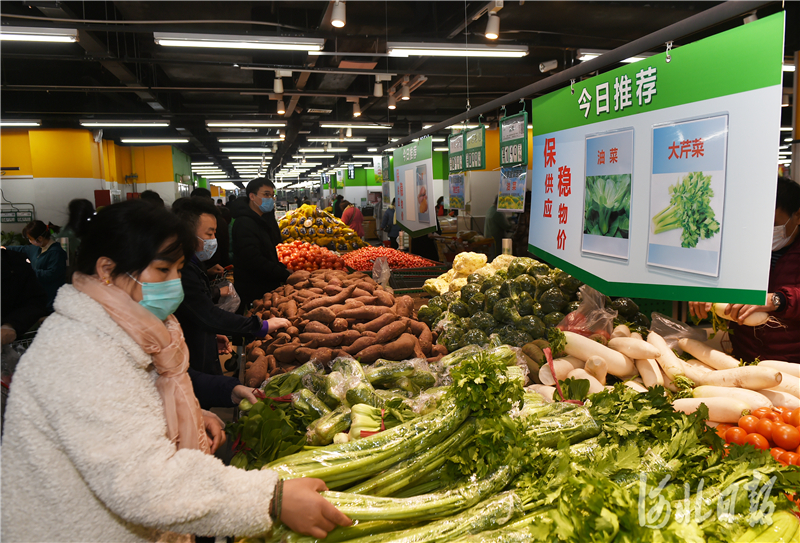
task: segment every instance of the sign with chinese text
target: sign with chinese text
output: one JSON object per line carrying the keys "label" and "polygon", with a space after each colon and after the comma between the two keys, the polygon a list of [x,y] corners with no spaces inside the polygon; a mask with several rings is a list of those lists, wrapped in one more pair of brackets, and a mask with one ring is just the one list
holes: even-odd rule
{"label": "sign with chinese text", "polygon": [[433,193],[432,178],[433,169],[432,156],[432,138],[424,138],[393,151],[396,199],[395,214],[396,220],[404,230],[408,232],[413,238],[435,231],[435,210],[432,204]]}
{"label": "sign with chinese text", "polygon": [[467,130],[464,135],[464,170],[484,170],[486,154],[485,149],[485,126],[482,125],[475,129]]}
{"label": "sign with chinese text", "polygon": [[524,209],[526,185],[527,179],[527,164],[522,166],[501,168],[500,184],[499,189],[497,210],[521,213]]}
{"label": "sign with chinese text", "polygon": [[449,174],[449,208],[454,209],[463,210],[465,203],[465,178],[463,173]]}
{"label": "sign with chinese text", "polygon": [[[783,12],[675,49],[629,64],[533,100],[532,195],[529,248],[534,254],[570,273],[607,295],[670,300],[693,300],[763,305],[767,293],[775,203],[777,139],[753,136],[774,133],[780,124],[784,16]],[[746,267],[740,262],[743,254],[748,255]],[[749,66],[746,73],[736,66]]]}
{"label": "sign with chinese text", "polygon": [[524,164],[527,168],[528,160],[528,121],[527,112],[524,111],[513,116],[505,117],[500,120],[500,166],[515,166]]}
{"label": "sign with chinese text", "polygon": [[391,180],[390,161],[390,157],[387,155],[382,155],[381,160],[382,180]]}
{"label": "sign with chinese text", "polygon": [[448,137],[448,148],[449,170],[451,172],[459,172],[464,171],[464,132],[459,132]]}
{"label": "sign with chinese text", "polygon": [[351,164],[350,164],[347,169],[348,175],[348,179],[355,179],[355,166]]}

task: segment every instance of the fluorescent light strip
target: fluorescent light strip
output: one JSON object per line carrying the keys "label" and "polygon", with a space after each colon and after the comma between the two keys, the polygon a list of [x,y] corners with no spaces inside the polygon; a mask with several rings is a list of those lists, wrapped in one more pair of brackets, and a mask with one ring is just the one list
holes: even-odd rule
{"label": "fluorescent light strip", "polygon": [[469,57],[493,57],[518,58],[526,56],[528,52],[528,46],[501,46],[477,44],[463,47],[456,44],[387,42],[387,49],[388,54],[395,57],[424,56]]}
{"label": "fluorescent light strip", "polygon": [[342,147],[339,148],[335,147],[330,147],[326,149],[316,148],[301,148],[297,150],[301,153],[315,153],[320,151],[330,153],[346,153],[349,149]]}
{"label": "fluorescent light strip", "polygon": [[219,143],[245,143],[268,142],[279,142],[284,140],[278,137],[254,137],[250,138],[218,138]]}
{"label": "fluorescent light strip", "polygon": [[347,138],[344,137],[340,138],[315,138],[310,137],[306,139],[309,143],[316,142],[344,142],[348,143],[353,142],[365,142],[367,138],[355,138],[351,137]]}
{"label": "fluorescent light strip", "polygon": [[269,160],[273,157],[270,155],[260,155],[256,156],[248,155],[243,156],[231,155],[227,155],[226,158],[233,160]]}
{"label": "fluorescent light strip", "polygon": [[791,132],[792,130],[792,128],[790,127],[782,127],[781,126],[780,131],[786,131]]}
{"label": "fluorescent light strip", "polygon": [[235,166],[261,166],[265,164],[265,162],[254,161],[250,162],[248,161],[244,162],[236,161],[232,161],[232,165]]}
{"label": "fluorescent light strip", "polygon": [[446,152],[448,151],[448,148],[446,147],[435,147],[434,146],[433,151]]}
{"label": "fluorescent light strip", "polygon": [[206,127],[264,127],[268,128],[273,127],[284,127],[287,122],[279,121],[206,121]]}
{"label": "fluorescent light strip", "polygon": [[0,120],[0,126],[15,127],[36,127],[41,126],[41,120],[25,119],[18,119],[14,120],[10,119],[8,120]]}
{"label": "fluorescent light strip", "polygon": [[232,49],[280,50],[287,51],[321,51],[324,46],[324,39],[318,38],[299,38],[278,36],[272,37],[264,36],[201,34],[173,33],[168,32],[153,32],[155,43],[162,46],[179,47],[194,47]]}
{"label": "fluorescent light strip", "polygon": [[239,148],[235,147],[226,147],[221,149],[221,152],[226,153],[233,153],[244,152],[246,153],[271,152],[271,148],[263,147],[265,148],[253,147],[243,147]]}
{"label": "fluorescent light strip", "polygon": [[216,164],[213,162],[192,162],[191,165],[192,167],[197,166],[212,166]]}
{"label": "fluorescent light strip", "polygon": [[188,143],[189,140],[186,138],[125,138],[121,139],[121,143],[184,143]]}
{"label": "fluorescent light strip", "polygon": [[170,126],[170,121],[142,121],[106,120],[108,121],[100,120],[79,120],[80,124],[85,127],[166,127]]}
{"label": "fluorescent light strip", "polygon": [[322,154],[320,155],[299,154],[291,156],[296,159],[298,158],[315,159],[330,159],[335,158],[335,155]]}
{"label": "fluorescent light strip", "polygon": [[77,29],[44,28],[32,27],[20,27],[4,26],[0,28],[0,40],[5,41],[49,42],[56,43],[73,43],[78,41]]}
{"label": "fluorescent light strip", "polygon": [[385,125],[369,124],[341,124],[321,123],[319,128],[336,128],[369,129],[381,129],[388,130],[392,128],[392,126]]}
{"label": "fluorescent light strip", "polygon": [[782,69],[782,71],[787,72],[795,72],[795,66],[792,64],[783,64]]}
{"label": "fluorescent light strip", "polygon": [[381,155],[352,155],[352,158],[381,158]]}

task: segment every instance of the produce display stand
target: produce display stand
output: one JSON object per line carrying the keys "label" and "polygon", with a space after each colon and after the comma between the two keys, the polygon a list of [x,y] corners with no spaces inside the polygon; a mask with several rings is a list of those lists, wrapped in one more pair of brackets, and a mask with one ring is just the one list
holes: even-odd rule
{"label": "produce display stand", "polygon": [[472,252],[485,254],[490,262],[495,256],[495,244],[494,239],[490,238],[480,241],[471,243],[460,241],[453,236],[433,235],[434,239],[441,257],[445,262],[452,263],[457,254],[465,252]]}
{"label": "produce display stand", "polygon": [[411,268],[392,270],[392,274],[390,280],[390,284],[397,294],[399,290],[402,294],[410,293],[407,291],[422,292],[422,287],[427,279],[435,278],[448,271],[452,267],[448,264],[440,264],[442,265],[420,268]]}

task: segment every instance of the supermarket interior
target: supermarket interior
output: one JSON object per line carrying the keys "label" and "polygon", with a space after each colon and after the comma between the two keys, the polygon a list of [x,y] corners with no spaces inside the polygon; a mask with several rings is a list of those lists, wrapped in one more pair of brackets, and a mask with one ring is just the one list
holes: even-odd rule
{"label": "supermarket interior", "polygon": [[13,0],[0,5],[0,202],[2,206],[2,489],[0,537],[3,541],[158,541],[250,543],[727,542],[800,542],[800,86],[800,1],[403,1],[393,0],[203,1]]}

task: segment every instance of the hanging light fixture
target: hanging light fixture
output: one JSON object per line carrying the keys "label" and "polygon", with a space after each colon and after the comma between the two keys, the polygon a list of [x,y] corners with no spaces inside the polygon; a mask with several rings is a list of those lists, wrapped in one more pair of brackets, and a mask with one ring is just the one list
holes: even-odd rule
{"label": "hanging light fixture", "polygon": [[381,82],[376,77],[376,80],[374,86],[373,96],[378,98],[383,96],[383,87]]}
{"label": "hanging light fixture", "polygon": [[361,113],[360,107],[358,101],[353,102],[353,117],[360,117]]}
{"label": "hanging light fixture", "polygon": [[345,26],[346,22],[346,11],[345,2],[343,1],[335,0],[332,10],[331,21],[332,26],[337,28],[341,28]]}
{"label": "hanging light fixture", "polygon": [[284,89],[281,77],[276,72],[276,76],[274,80],[273,92],[279,95],[283,94],[284,90]]}
{"label": "hanging light fixture", "polygon": [[494,40],[498,39],[500,30],[500,23],[498,14],[495,12],[489,12],[488,17],[487,24],[485,32],[485,36],[487,39]]}
{"label": "hanging light fixture", "polygon": [[348,138],[352,138],[352,128],[348,127],[346,130],[346,137]]}
{"label": "hanging light fixture", "polygon": [[394,93],[390,93],[388,97],[388,109],[392,110],[396,109],[396,100],[395,95]]}
{"label": "hanging light fixture", "polygon": [[410,90],[407,84],[405,83],[404,83],[401,88],[401,100],[402,100],[406,101],[410,99]]}
{"label": "hanging light fixture", "polygon": [[285,132],[283,130],[279,130],[279,138],[282,140],[284,140],[286,136],[285,137]]}
{"label": "hanging light fixture", "polygon": [[277,143],[274,143],[272,147],[272,151],[273,153],[277,153],[278,147]]}
{"label": "hanging light fixture", "polygon": [[286,113],[285,109],[285,105],[283,100],[278,100],[277,105],[277,114],[282,115]]}

